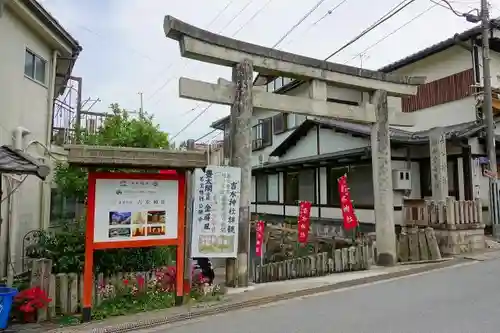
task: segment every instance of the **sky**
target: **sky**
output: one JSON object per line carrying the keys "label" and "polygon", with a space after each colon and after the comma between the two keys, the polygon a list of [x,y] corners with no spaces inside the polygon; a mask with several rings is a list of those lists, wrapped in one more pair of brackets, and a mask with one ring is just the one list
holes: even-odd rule
{"label": "sky", "polygon": [[[230,80],[231,69],[180,57],[179,43],[165,37],[163,29],[164,15],[171,15],[190,24],[230,37],[265,46],[271,47],[316,4],[319,0],[178,0],[40,0],[43,5],[82,45],[83,51],[77,61],[72,75],[83,77],[83,98],[100,98],[100,102],[93,107],[93,112],[106,112],[110,103],[118,103],[127,110],[138,110],[140,106],[139,92],[143,92],[144,110],[154,116],[161,129],[168,132],[178,142],[188,139],[197,139],[208,133],[212,122],[229,114],[229,107],[215,105],[202,114],[185,131],[178,132],[196,117],[209,104],[178,98],[178,81],[181,76],[215,83],[220,76]],[[377,69],[474,26],[449,10],[427,0],[417,0],[402,11],[350,46],[330,59],[330,61],[371,69]],[[325,58],[361,32],[398,4],[401,0],[324,0],[322,4],[276,48],[282,50],[320,59]],[[457,11],[465,12],[479,6],[479,0],[457,0],[450,2]],[[491,5],[492,17],[500,16],[500,0],[492,0]],[[221,138],[221,133],[215,132],[199,142],[209,142]]]}

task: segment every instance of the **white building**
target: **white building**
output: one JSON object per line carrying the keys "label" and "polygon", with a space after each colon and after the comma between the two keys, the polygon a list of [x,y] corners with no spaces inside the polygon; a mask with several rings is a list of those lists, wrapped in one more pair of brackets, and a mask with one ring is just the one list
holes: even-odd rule
{"label": "white building", "polygon": [[[0,43],[1,47],[0,82],[0,145],[11,145],[16,148],[26,150],[36,157],[49,157],[42,145],[51,149],[53,103],[55,98],[64,92],[67,79],[82,48],[74,38],[35,0],[2,0],[0,4]],[[50,210],[50,195],[51,191],[50,178],[43,183],[34,177],[28,177],[16,192],[17,204],[9,209],[9,200],[2,200],[1,211],[2,222],[0,241],[0,277],[5,274],[7,263],[6,255],[8,251],[6,247],[7,227],[9,223],[14,229],[15,239],[10,241],[16,244],[12,250],[14,266],[20,268],[22,239],[28,231],[45,227],[48,223]],[[14,183],[11,178],[4,177],[3,198],[9,193],[9,183]]]}
{"label": "white building", "polygon": [[[447,127],[448,137],[447,151],[448,155],[449,194],[459,199],[482,198],[486,210],[488,203],[488,179],[482,175],[479,157],[485,157],[483,126],[480,120],[481,90],[481,49],[479,45],[481,36],[479,28],[473,28],[381,69],[382,72],[427,77],[427,84],[420,86],[418,95],[404,98],[389,97],[389,110],[410,112],[415,115],[417,125],[411,128],[392,128],[391,138],[394,193],[394,211],[396,224],[401,224],[403,199],[421,199],[431,195],[429,148],[427,138],[428,130],[434,127]],[[372,229],[375,220],[371,161],[370,126],[342,121],[307,117],[291,114],[283,114],[255,108],[253,120],[252,162],[253,170],[252,212],[271,220],[277,221],[296,216],[298,209],[297,200],[307,200],[313,202],[312,219],[330,226],[341,221],[337,184],[336,179],[344,173],[348,173],[348,181],[358,218],[366,229]],[[299,82],[288,78],[259,76],[253,84],[276,93],[298,96],[306,96],[311,94],[310,82]],[[364,100],[363,93],[345,88],[329,87],[326,100],[350,105],[361,105]],[[500,87],[500,42],[498,30],[492,29],[491,47],[493,86]],[[213,123],[212,127],[227,131],[228,117]]]}

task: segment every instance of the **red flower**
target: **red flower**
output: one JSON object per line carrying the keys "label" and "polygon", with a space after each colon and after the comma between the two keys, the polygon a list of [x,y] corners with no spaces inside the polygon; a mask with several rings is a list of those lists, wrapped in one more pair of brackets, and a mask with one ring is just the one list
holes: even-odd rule
{"label": "red flower", "polygon": [[32,287],[34,288],[27,289],[22,291],[15,296],[15,302],[19,304],[19,310],[26,313],[33,312],[37,309],[43,308],[49,304],[53,299],[48,298],[46,293],[42,289],[38,287]]}
{"label": "red flower", "polygon": [[128,286],[129,282],[130,281],[126,279],[124,280],[123,281],[124,285],[127,286]]}

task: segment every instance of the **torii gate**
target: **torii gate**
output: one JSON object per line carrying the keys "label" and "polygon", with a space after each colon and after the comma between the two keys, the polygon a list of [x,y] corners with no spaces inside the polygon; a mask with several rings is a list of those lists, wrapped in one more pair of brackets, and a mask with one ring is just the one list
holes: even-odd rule
{"label": "torii gate", "polygon": [[[186,98],[231,106],[231,129],[237,129],[231,146],[233,162],[242,169],[239,230],[238,270],[238,285],[245,286],[249,283],[247,270],[249,247],[249,235],[251,172],[251,129],[250,120],[253,108],[261,108],[276,111],[342,119],[373,124],[371,141],[372,154],[378,264],[389,266],[396,264],[396,240],[393,210],[393,197],[389,125],[406,126],[414,126],[412,115],[400,112],[388,114],[387,95],[400,97],[417,94],[418,85],[425,83],[425,77],[409,77],[383,73],[324,61],[261,46],[222,36],[196,27],[167,15],[164,20],[164,31],[167,37],[179,42],[182,57],[234,68],[231,83],[219,78],[217,84],[209,83],[180,77],[179,86],[179,96]],[[284,76],[311,82],[309,98],[282,95],[266,92],[253,87],[253,71],[268,75]],[[327,84],[355,89],[363,93],[363,104],[359,106],[351,106],[327,101]]]}

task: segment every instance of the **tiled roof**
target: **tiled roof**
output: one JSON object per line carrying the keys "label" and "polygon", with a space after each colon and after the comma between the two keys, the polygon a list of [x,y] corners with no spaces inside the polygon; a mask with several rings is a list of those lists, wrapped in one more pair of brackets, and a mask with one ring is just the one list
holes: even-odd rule
{"label": "tiled roof", "polygon": [[29,155],[19,150],[14,149],[9,146],[5,145],[0,147],[0,173],[8,173],[28,175],[34,175],[43,180],[47,177],[50,171],[49,167],[39,162],[35,159]]}

